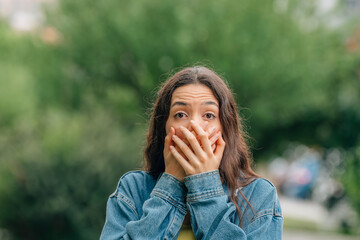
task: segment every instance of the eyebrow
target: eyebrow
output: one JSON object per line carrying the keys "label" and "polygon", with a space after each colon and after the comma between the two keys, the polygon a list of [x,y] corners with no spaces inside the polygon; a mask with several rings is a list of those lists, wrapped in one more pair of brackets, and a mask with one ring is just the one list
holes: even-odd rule
{"label": "eyebrow", "polygon": [[[177,105],[182,106],[186,106],[190,105],[184,102],[176,102],[172,104],[171,107],[171,108]],[[218,107],[218,104],[212,101],[207,101],[209,102],[205,102],[200,105],[214,105]]]}

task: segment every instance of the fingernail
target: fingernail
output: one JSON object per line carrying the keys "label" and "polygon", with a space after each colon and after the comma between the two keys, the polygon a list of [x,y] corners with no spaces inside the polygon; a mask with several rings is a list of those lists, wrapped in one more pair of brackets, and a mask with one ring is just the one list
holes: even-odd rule
{"label": "fingernail", "polygon": [[210,132],[212,133],[215,129],[217,127],[213,126],[210,128]]}
{"label": "fingernail", "polygon": [[190,121],[192,122],[190,123],[195,124],[195,121],[193,120]]}
{"label": "fingernail", "polygon": [[174,150],[174,148],[171,144],[170,146],[170,149],[173,150]]}
{"label": "fingernail", "polygon": [[175,139],[178,137],[176,135],[172,135],[172,138]]}

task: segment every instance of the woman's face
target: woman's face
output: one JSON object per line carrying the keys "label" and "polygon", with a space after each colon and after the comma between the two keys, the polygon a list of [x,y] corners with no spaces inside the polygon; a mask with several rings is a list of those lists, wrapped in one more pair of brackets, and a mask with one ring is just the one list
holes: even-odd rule
{"label": "woman's face", "polygon": [[169,116],[166,123],[166,133],[170,132],[171,127],[175,127],[176,135],[183,139],[184,137],[181,132],[179,128],[182,126],[188,128],[190,131],[190,121],[193,120],[197,123],[204,128],[204,123],[208,122],[207,130],[208,129],[215,125],[215,131],[222,130],[222,128],[219,117],[219,105],[218,101],[214,95],[210,88],[202,84],[189,84],[177,88],[173,93],[171,101],[170,111]]}

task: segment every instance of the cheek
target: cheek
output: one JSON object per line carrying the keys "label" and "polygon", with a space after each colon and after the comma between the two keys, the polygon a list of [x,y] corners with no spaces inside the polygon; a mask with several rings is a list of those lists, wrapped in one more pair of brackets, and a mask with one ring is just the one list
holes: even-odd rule
{"label": "cheek", "polygon": [[181,128],[176,128],[175,126],[175,133],[179,138],[183,140],[184,138],[185,140],[185,136],[180,129]]}
{"label": "cheek", "polygon": [[169,119],[166,123],[165,130],[166,128],[166,134],[167,134],[171,131],[171,127],[173,127],[175,129],[175,133],[180,139],[184,139],[185,137],[181,130],[180,129],[181,124],[177,124],[174,122],[170,120]]}
{"label": "cheek", "polygon": [[218,120],[217,125],[217,130],[221,130],[219,131],[223,132],[223,130],[220,120]]}
{"label": "cheek", "polygon": [[175,130],[175,135],[176,135],[181,139],[185,139],[185,136],[180,129],[180,126],[183,124],[177,124],[171,121],[167,121],[166,124],[165,129],[166,127],[166,133],[167,133],[171,132],[171,128],[172,126]]}
{"label": "cheek", "polygon": [[223,128],[222,130],[222,126],[220,122],[221,121],[217,121],[212,124],[208,126],[208,130],[209,129],[213,126],[215,126],[215,132],[221,131],[222,133]]}
{"label": "cheek", "polygon": [[171,120],[168,119],[166,122],[165,126],[166,134],[168,134],[171,130],[171,128],[173,124],[172,124]]}

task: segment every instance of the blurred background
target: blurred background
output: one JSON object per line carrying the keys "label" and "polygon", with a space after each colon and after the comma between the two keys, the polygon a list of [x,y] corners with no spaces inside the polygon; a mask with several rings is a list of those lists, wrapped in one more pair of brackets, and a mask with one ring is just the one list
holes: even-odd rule
{"label": "blurred background", "polygon": [[319,0],[309,1],[269,0],[264,1],[198,0],[167,1],[79,0],[0,0],[0,239],[98,239],[105,219],[105,209],[108,196],[115,190],[118,179],[125,171],[142,168],[142,153],[151,105],[155,98],[157,87],[180,67],[202,64],[212,68],[225,78],[233,90],[248,133],[257,171],[275,183],[280,195],[285,218],[284,239],[359,239],[360,183],[360,0]]}

